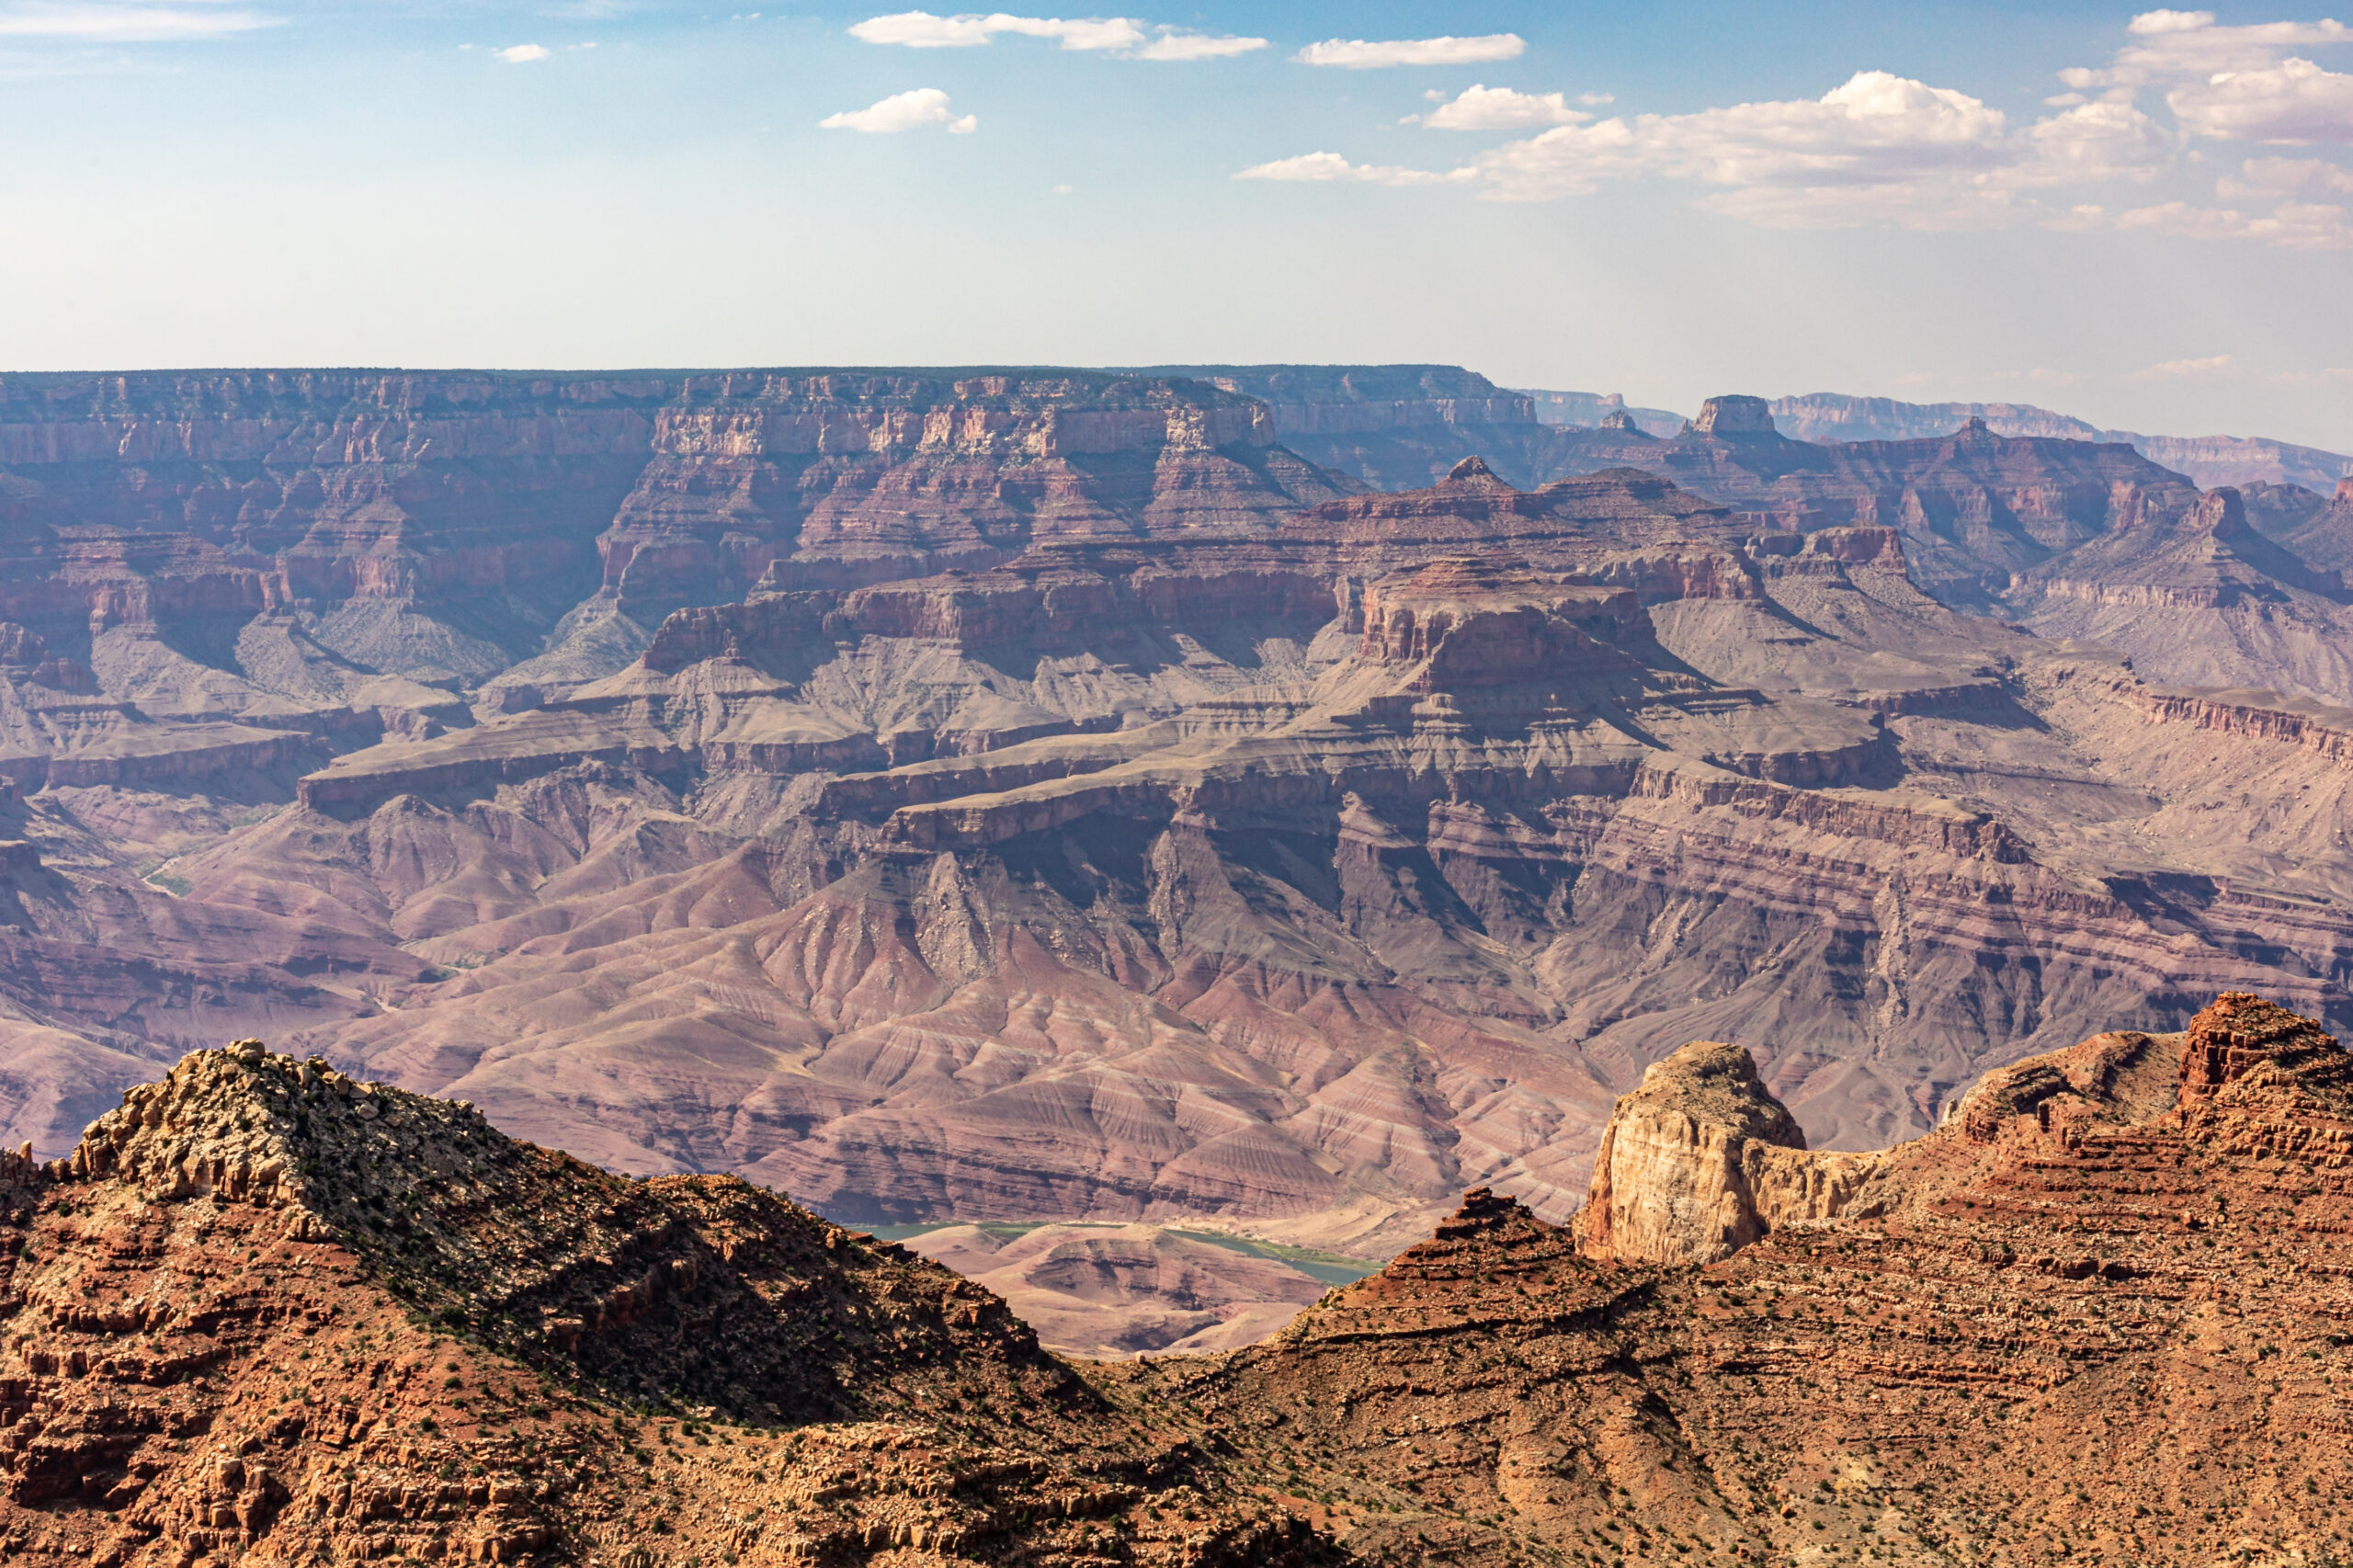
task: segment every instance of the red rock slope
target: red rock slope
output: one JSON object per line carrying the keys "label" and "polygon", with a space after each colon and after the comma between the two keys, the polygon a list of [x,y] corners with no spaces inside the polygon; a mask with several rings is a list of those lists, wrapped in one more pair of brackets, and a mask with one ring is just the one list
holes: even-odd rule
{"label": "red rock slope", "polygon": [[246,1043],[190,1057],[94,1125],[69,1160],[5,1162],[6,1255],[0,1266],[0,1540],[11,1560],[62,1567],[372,1561],[647,1563],[701,1562],[1059,1561],[1116,1551],[1123,1561],[1193,1565],[1298,1562],[1316,1550],[1303,1526],[1236,1494],[1166,1422],[1117,1408],[1056,1361],[983,1289],[725,1177],[631,1182],[494,1133],[473,1109],[363,1084]]}
{"label": "red rock slope", "polygon": [[1612,1131],[1651,1130],[1634,1198],[1688,1197],[1647,1232],[1545,1226],[1510,1200],[1475,1192],[1434,1239],[1312,1309],[1275,1340],[1219,1363],[1133,1372],[1169,1397],[1211,1410],[1276,1483],[1371,1562],[1885,1562],[1914,1563],[2336,1562],[2353,1547],[2339,1483],[2353,1452],[2353,1369],[2345,1332],[2353,1295],[2353,1058],[2313,1024],[2247,994],[2228,994],[2177,1035],[2109,1033],[1990,1075],[1937,1132],[1885,1153],[1863,1181],[1715,1262],[1654,1261],[1661,1250],[1716,1256],[1716,1204],[1741,1199],[1745,1154],[1760,1146],[1802,1176],[1769,1100],[1712,1046],[1671,1056],[1622,1108]]}
{"label": "red rock slope", "polygon": [[[2344,1555],[2353,1225],[2353,1058],[2309,1020],[2234,993],[2175,1036],[2111,1032],[1987,1077],[1939,1131],[1869,1160],[1808,1153],[1734,1051],[1704,1041],[1663,1062],[1613,1121],[1608,1224],[1558,1229],[1484,1190],[1381,1274],[1328,1294],[1270,1342],[1225,1356],[1071,1369],[1041,1353],[987,1291],[721,1177],[626,1181],[493,1134],[469,1107],[420,1099],[244,1045],[193,1057],[95,1125],[69,1161],[6,1163],[0,1389],[0,1542],[30,1563],[374,1561],[1102,1565],[1882,1562],[1906,1564],[2327,1562]],[[1745,1204],[1762,1232],[1725,1256],[1722,1214]]]}

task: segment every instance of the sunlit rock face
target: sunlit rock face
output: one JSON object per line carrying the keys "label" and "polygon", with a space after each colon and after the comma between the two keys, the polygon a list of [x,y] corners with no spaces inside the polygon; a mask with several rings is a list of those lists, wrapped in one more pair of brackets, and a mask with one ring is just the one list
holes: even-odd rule
{"label": "sunlit rock face", "polygon": [[[2258,991],[2327,1023],[2347,1012],[2347,713],[2321,699],[2154,680],[2143,665],[1940,602],[1948,547],[1989,572],[2012,546],[2124,594],[2223,583],[2288,629],[2318,591],[2290,583],[2279,497],[2200,496],[2127,454],[1968,432],[1824,457],[1722,400],[1706,430],[1650,444],[1658,464],[1513,483],[1510,456],[1456,452],[1434,480],[1383,494],[1300,458],[1248,397],[1200,381],[1082,373],[790,371],[642,379],[342,376],[12,381],[0,392],[10,622],[1,627],[0,1122],[45,1158],[187,1044],[259,1032],[378,1078],[472,1099],[503,1129],[635,1173],[737,1172],[859,1223],[989,1220],[1222,1224],[1363,1257],[1393,1254],[1480,1183],[1563,1222],[1586,1198],[1614,1107],[1662,1056],[1696,1039],[1744,1051],[1816,1152],[1856,1152],[1930,1130],[1983,1072],[2110,1026],[2171,1030],[2217,991]],[[1746,1135],[1690,1184],[1696,1213],[1745,1182],[1706,1241],[1648,1219],[1657,1248],[1706,1246],[1838,1199],[1813,1153]],[[1782,510],[1774,472],[1870,485]],[[2169,603],[2181,650],[2220,650],[2203,608]],[[1971,484],[2010,509],[1948,528]]]}

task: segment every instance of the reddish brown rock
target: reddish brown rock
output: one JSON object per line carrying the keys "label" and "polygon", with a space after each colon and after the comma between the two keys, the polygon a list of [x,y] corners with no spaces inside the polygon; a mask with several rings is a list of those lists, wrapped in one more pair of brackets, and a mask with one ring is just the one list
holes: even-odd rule
{"label": "reddish brown rock", "polygon": [[199,1561],[646,1562],[657,1551],[790,1562],[906,1548],[957,1563],[1115,1550],[1127,1561],[1186,1565],[1304,1562],[1327,1557],[1308,1528],[1244,1494],[1166,1421],[1114,1405],[1047,1355],[995,1298],[938,1268],[728,1180],[628,1181],[495,1134],[471,1108],[417,1098],[244,1044],[190,1057],[93,1126],[71,1159],[49,1166],[0,1155],[9,1334],[0,1381],[0,1534],[19,1562],[167,1565]]}
{"label": "reddish brown rock", "polygon": [[2189,1037],[2114,1032],[2012,1068],[1970,1096],[1966,1121],[1893,1149],[1844,1214],[1774,1231],[1708,1266],[1602,1263],[1579,1256],[1571,1236],[1483,1192],[1381,1274],[1336,1292],[1268,1343],[1210,1365],[1154,1364],[1129,1374],[1154,1396],[1199,1407],[1285,1494],[1366,1562],[1577,1561],[2209,1562],[2332,1560],[2345,1537],[2330,1479],[2349,1459],[2341,1400],[2347,1214],[2353,1214],[2353,1111],[2342,1050],[2256,999],[2230,997],[2200,1015],[2203,1037],[2241,1036],[2241,1074],[2185,1114],[2175,1103]]}
{"label": "reddish brown rock", "polygon": [[2180,1088],[2183,1108],[2210,1098],[2258,1066],[2273,1066],[2319,1082],[2329,1082],[2343,1064],[2344,1051],[2336,1040],[2314,1022],[2247,993],[2225,994],[2191,1020],[2182,1046]]}
{"label": "reddish brown rock", "polygon": [[[2353,948],[2343,717],[2318,697],[2153,686],[2112,657],[1939,605],[1961,566],[2097,560],[2111,589],[2185,540],[2196,571],[2253,573],[2232,608],[2108,606],[2181,658],[2216,653],[2324,680],[2338,648],[2304,590],[2255,570],[2290,499],[2202,501],[2119,451],[1966,434],[1827,456],[1765,431],[1742,403],[1643,452],[1694,486],[1625,469],[1518,489],[1512,451],[1397,495],[1316,478],[1233,392],[1148,375],[779,371],[624,381],[488,376],[67,379],[0,391],[28,607],[0,672],[0,1116],[53,1156],[97,1106],[194,1040],[263,1030],[412,1086],[468,1095],[506,1127],[640,1173],[737,1173],[866,1223],[967,1218],[1221,1225],[1388,1253],[1472,1184],[1564,1220],[1586,1193],[1613,1101],[1692,1038],[1745,1049],[1819,1151],[1859,1151],[1935,1126],[1984,1070],[2108,1026],[2175,1029],[2216,991],[2257,990],[2341,1028]],[[1404,450],[1435,418],[1461,448],[1479,389],[1422,371],[1354,381],[1356,437]]]}
{"label": "reddish brown rock", "polygon": [[1748,1052],[1735,1046],[1700,1040],[1683,1047],[1649,1067],[1638,1090],[1618,1102],[1597,1153],[1593,1184],[1574,1222],[1579,1247],[1588,1256],[1628,1263],[1702,1264],[1716,1262],[1777,1229],[1835,1217],[1881,1166],[1876,1155],[1810,1153],[1797,1122],[1763,1087]]}

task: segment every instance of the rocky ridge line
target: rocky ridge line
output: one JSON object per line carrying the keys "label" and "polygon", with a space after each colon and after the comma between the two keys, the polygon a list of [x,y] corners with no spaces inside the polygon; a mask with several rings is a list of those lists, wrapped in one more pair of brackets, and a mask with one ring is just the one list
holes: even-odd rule
{"label": "rocky ridge line", "polygon": [[[2179,1035],[2115,1031],[1992,1074],[1938,1131],[1872,1156],[1877,1167],[1839,1211],[1773,1225],[1726,1256],[1715,1203],[1701,1200],[1615,1255],[1485,1191],[1381,1274],[1333,1292],[1271,1340],[1213,1363],[1153,1363],[1126,1375],[1168,1400],[1205,1408],[1278,1490],[1365,1563],[1886,1562],[1929,1568],[1973,1564],[2331,1564],[2353,1549],[2332,1480],[2353,1457],[2353,1354],[2342,1331],[2353,1301],[2353,1058],[2314,1023],[2247,994],[2225,994]],[[1619,1111],[1620,1132],[1680,1117],[1715,1135],[1647,1167],[1665,1190],[1620,1195],[1662,1213],[1677,1194],[1721,1200],[1735,1189],[1722,1153],[1747,1141],[1787,1154],[1772,1106],[1724,1048],[1704,1044],[1672,1057]]]}
{"label": "rocky ridge line", "polygon": [[405,1094],[244,1043],[185,1058],[164,1082],[134,1089],[62,1161],[0,1155],[0,1542],[17,1561],[120,1568],[256,1562],[590,1562],[640,1568],[684,1557],[805,1564],[922,1551],[935,1561],[1077,1562],[1097,1549],[1170,1568],[1313,1562],[1324,1550],[1304,1525],[1235,1492],[1167,1422],[1112,1404],[1050,1357],[985,1290],[731,1179],[629,1181],[491,1131],[472,1108]]}

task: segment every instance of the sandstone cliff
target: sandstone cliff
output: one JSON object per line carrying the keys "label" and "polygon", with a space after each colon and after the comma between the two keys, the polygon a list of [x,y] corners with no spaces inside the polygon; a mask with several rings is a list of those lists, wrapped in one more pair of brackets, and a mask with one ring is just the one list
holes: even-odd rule
{"label": "sandstone cliff", "polygon": [[1501,465],[1526,484],[1542,478],[1552,439],[1530,395],[1496,386],[1485,377],[1459,367],[1436,365],[1290,366],[1198,365],[1158,367],[1139,373],[1184,377],[1262,401],[1283,444],[1324,467],[1347,473],[1378,490],[1413,490],[1430,483],[1464,458],[1477,455]]}
{"label": "sandstone cliff", "polygon": [[[2347,1215],[2353,1210],[2353,1059],[2315,1025],[2245,994],[2204,1009],[2185,1034],[2109,1033],[1995,1074],[1938,1131],[1892,1150],[1846,1213],[1765,1234],[1711,1263],[1597,1261],[1512,1201],[1482,1192],[1382,1273],[1332,1293],[1270,1342],[1216,1363],[1154,1363],[1125,1374],[1161,1397],[1198,1407],[1360,1562],[1496,1564],[1530,1560],[1969,1562],[2332,1561],[2345,1538],[2330,1479],[2348,1460],[2341,1406]],[[1773,1108],[1719,1051],[1702,1047],[1683,1063],[1679,1094],[1772,1133]]]}
{"label": "sandstone cliff", "polygon": [[1703,1264],[1717,1261],[1772,1232],[1800,1221],[1834,1218],[1881,1164],[1874,1154],[1811,1153],[1797,1122],[1763,1087],[1748,1051],[1735,1046],[1702,1040],[1683,1047],[1650,1067],[1635,1093],[1620,1100],[1596,1153],[1594,1182],[1574,1224],[1579,1246],[1589,1256],[1634,1263]]}
{"label": "sandstone cliff", "polygon": [[[1974,432],[1827,453],[1766,429],[1753,400],[1716,399],[1688,433],[1553,432],[1550,450],[1654,463],[1538,483],[1466,449],[1511,409],[1456,372],[1309,377],[1296,402],[1348,402],[1335,440],[1456,421],[1437,482],[1379,495],[1307,466],[1248,397],[1186,379],[1045,371],[785,371],[636,378],[358,375],[48,379],[0,388],[20,619],[1,624],[0,1122],[53,1157],[98,1108],[198,1041],[267,1031],[354,1071],[475,1099],[497,1125],[638,1173],[739,1173],[861,1222],[1072,1220],[1282,1227],[1288,1239],[1393,1252],[1466,1187],[1487,1183],[1559,1221],[1584,1198],[1614,1102],[1684,1040],[1738,1045],[1822,1152],[1865,1150],[1932,1127],[1986,1067],[2111,1026],[2170,1031],[2217,990],[2259,990],[2330,1021],[2353,1017],[2353,881],[2336,614],[2295,496],[2204,497],[2128,450]],[[2129,658],[2033,631],[2081,612]],[[1954,611],[1998,577],[2006,622]]]}

